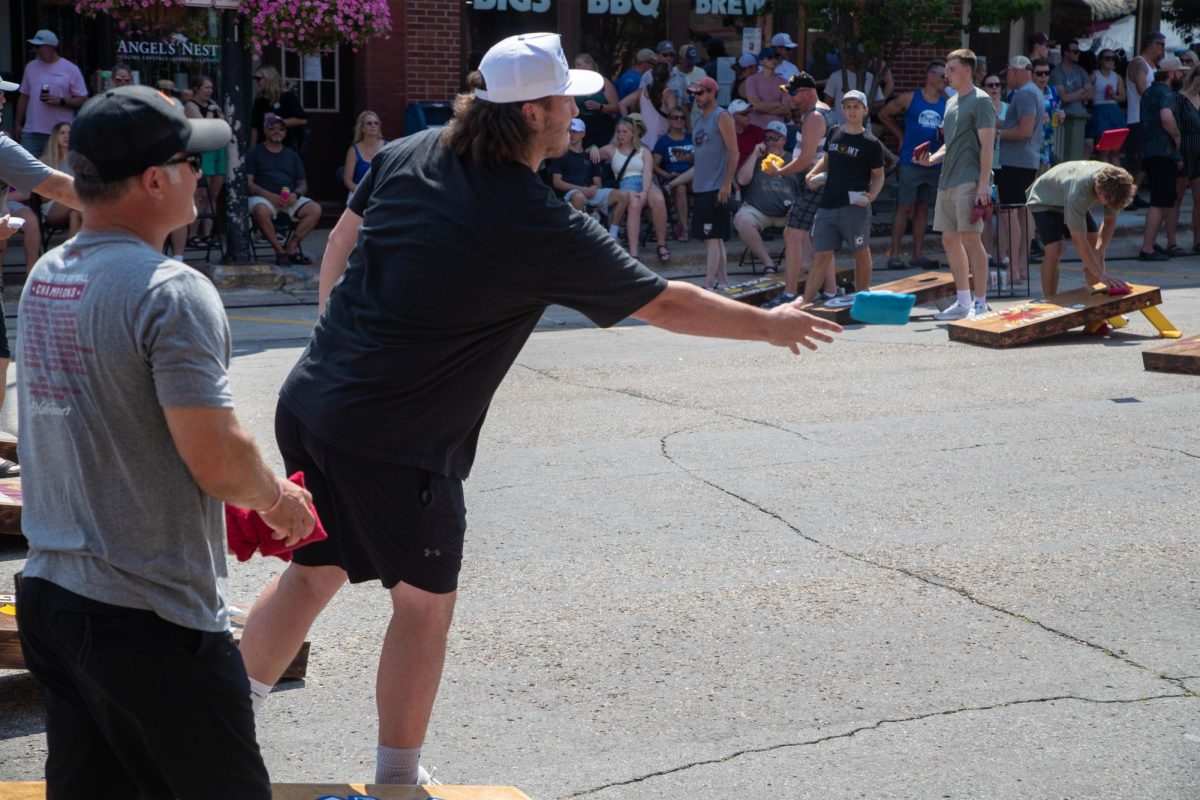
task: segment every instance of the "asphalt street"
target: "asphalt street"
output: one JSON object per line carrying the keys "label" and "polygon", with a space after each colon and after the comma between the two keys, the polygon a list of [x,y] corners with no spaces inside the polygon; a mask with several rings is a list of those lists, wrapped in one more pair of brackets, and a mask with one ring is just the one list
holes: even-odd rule
{"label": "asphalt street", "polygon": [[[923,306],[906,327],[853,326],[825,349],[797,356],[767,345],[682,337],[635,323],[597,331],[567,309],[550,309],[495,398],[466,491],[470,525],[455,626],[424,760],[447,783],[516,785],[535,798],[690,798],[739,794],[793,798],[1194,798],[1200,795],[1200,552],[1196,490],[1200,467],[1200,377],[1144,372],[1140,352],[1163,343],[1139,313],[1126,328],[1102,340],[1076,334],[1005,351],[954,343]],[[272,777],[280,781],[365,781],[374,775],[374,665],[389,612],[388,597],[376,584],[345,588],[313,628],[308,680],[281,685],[263,708],[259,736]],[[226,292],[235,345],[232,374],[239,415],[279,471],[271,427],[277,388],[304,346],[315,315],[311,280],[280,292]],[[38,687],[25,673],[0,673],[0,778],[40,779],[45,745]],[[1187,335],[1200,333],[1199,256],[1153,265],[1122,261],[1117,275],[1164,287],[1162,312]],[[230,563],[233,596],[246,607],[281,562]],[[23,548],[0,542],[0,587],[21,567]],[[1076,263],[1064,271],[1064,289],[1081,282]],[[0,427],[12,428],[15,403],[8,403]]]}

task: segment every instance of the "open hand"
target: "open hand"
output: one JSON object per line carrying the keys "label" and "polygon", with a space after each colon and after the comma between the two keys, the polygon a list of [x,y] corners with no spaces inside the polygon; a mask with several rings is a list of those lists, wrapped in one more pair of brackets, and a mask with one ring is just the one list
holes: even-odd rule
{"label": "open hand", "polygon": [[842,332],[843,327],[835,322],[812,315],[800,309],[801,298],[794,302],[779,306],[769,312],[771,319],[768,342],[774,345],[787,347],[795,354],[799,354],[801,345],[810,350],[817,350],[818,342],[833,343],[833,334]]}

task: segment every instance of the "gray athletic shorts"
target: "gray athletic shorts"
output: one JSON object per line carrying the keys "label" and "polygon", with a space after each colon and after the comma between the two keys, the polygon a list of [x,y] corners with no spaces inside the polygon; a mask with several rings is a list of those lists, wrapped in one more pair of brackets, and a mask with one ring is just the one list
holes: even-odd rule
{"label": "gray athletic shorts", "polygon": [[821,208],[817,209],[812,228],[813,247],[815,252],[837,251],[844,241],[848,252],[853,253],[869,247],[871,214],[869,207],[865,207],[850,204],[837,208]]}

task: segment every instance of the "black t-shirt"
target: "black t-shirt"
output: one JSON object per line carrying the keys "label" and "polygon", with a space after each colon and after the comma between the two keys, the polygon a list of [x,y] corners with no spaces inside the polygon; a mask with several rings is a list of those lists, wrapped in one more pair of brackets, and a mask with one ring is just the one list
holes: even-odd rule
{"label": "black t-shirt", "polygon": [[827,180],[821,203],[821,208],[838,208],[849,205],[848,191],[866,192],[869,188],[872,170],[883,167],[884,163],[882,145],[876,137],[867,131],[855,134],[847,132],[843,126],[833,126],[828,132],[825,145]]}
{"label": "black t-shirt", "polygon": [[[296,95],[289,91],[285,91],[278,100],[273,103],[269,102],[265,97],[259,96],[255,98],[252,108],[252,126],[257,132],[257,142],[265,142],[264,120],[267,112],[273,113],[285,119],[297,118],[302,119],[307,119],[307,115]],[[284,141],[285,145],[295,150],[300,150],[305,138],[305,126],[287,127]]]}
{"label": "black t-shirt", "polygon": [[247,152],[245,160],[245,171],[247,175],[253,175],[255,184],[269,191],[277,193],[284,187],[294,190],[300,182],[305,181],[305,170],[300,156],[292,149],[284,147],[277,153],[272,153],[265,144],[257,144]]}
{"label": "black t-shirt", "polygon": [[562,180],[569,184],[587,187],[592,186],[594,178],[601,175],[600,164],[593,164],[587,152],[575,152],[568,150],[563,156],[553,160],[550,165],[549,170],[551,175],[557,174],[561,175]]}
{"label": "black t-shirt", "polygon": [[396,140],[382,149],[351,199],[349,209],[363,217],[358,242],[314,330],[312,340],[280,391],[283,402],[318,436],[334,446],[371,458],[422,468],[454,478],[465,479],[473,463],[479,432],[494,393],[547,306],[558,303],[581,312],[601,327],[612,326],[656,298],[667,282],[627,254],[603,228],[553,195],[528,166],[513,162],[487,169],[461,160],[440,142],[441,130],[430,130]]}

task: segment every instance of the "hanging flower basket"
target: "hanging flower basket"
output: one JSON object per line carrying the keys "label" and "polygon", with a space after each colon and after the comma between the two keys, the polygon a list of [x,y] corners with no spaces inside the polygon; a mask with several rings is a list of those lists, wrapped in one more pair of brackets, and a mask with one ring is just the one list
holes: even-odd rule
{"label": "hanging flower basket", "polygon": [[314,53],[346,44],[356,49],[366,44],[370,38],[388,35],[391,29],[390,9],[386,0],[244,0],[240,11],[247,16],[250,39],[256,51],[272,44],[305,53]]}
{"label": "hanging flower basket", "polygon": [[181,35],[189,39],[203,37],[207,29],[207,13],[202,9],[189,9],[182,0],[76,0],[75,9],[77,13],[88,17],[106,16],[112,18],[121,32],[131,32],[150,37],[165,40]]}

